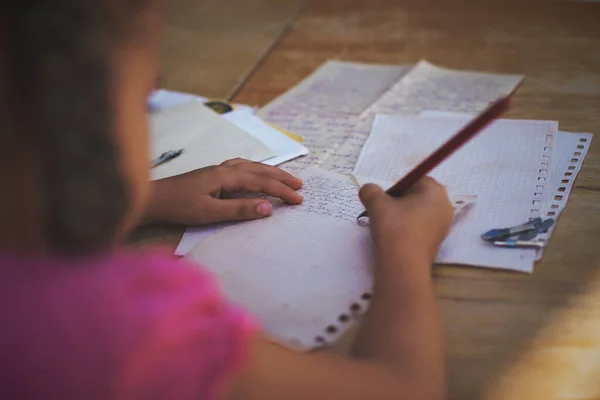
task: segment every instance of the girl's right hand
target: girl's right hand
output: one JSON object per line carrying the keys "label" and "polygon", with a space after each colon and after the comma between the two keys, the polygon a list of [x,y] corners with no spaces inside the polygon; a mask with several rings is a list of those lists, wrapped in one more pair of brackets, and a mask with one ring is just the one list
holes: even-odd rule
{"label": "girl's right hand", "polygon": [[383,189],[376,185],[370,184],[363,186],[360,191],[359,195],[369,214],[370,227],[375,246],[380,255],[389,254],[395,254],[400,257],[417,252],[424,253],[433,264],[440,246],[447,235],[453,218],[453,210],[444,187],[432,178],[426,177],[412,187],[406,194],[399,198],[394,198],[385,193]]}

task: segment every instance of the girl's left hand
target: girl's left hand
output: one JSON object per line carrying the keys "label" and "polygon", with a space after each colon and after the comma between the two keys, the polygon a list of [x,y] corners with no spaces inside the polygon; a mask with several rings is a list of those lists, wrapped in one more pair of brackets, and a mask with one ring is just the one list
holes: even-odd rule
{"label": "girl's left hand", "polygon": [[302,181],[278,168],[243,159],[233,159],[225,162],[219,166],[208,167],[177,176],[152,182],[152,191],[146,216],[147,222],[160,222],[190,225],[200,225],[221,222],[247,220],[271,216],[272,206],[267,200],[259,198],[242,198],[234,199],[225,197],[241,192],[250,193],[261,193],[279,198],[290,204],[300,204],[304,198],[295,191],[301,188]]}

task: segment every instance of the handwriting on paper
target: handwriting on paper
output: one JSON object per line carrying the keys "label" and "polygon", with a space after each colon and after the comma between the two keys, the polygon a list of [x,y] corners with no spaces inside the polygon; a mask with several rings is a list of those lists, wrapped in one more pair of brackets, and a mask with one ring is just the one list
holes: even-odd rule
{"label": "handwriting on paper", "polygon": [[400,79],[413,66],[394,66],[335,61],[328,61],[302,82],[260,110],[257,114],[267,121],[306,138],[304,144],[310,151],[309,156],[293,161],[282,166],[286,170],[293,172],[304,168],[317,166],[343,173],[349,174],[352,170],[361,148],[370,130],[370,125],[364,128],[362,123],[357,125],[357,117]]}
{"label": "handwriting on paper", "polygon": [[374,102],[409,70],[411,66],[383,65],[336,61],[328,61],[302,82],[260,110],[258,116],[265,118],[267,114],[274,112],[281,113],[291,112],[305,114],[328,113],[352,115],[358,115]]}
{"label": "handwriting on paper", "polygon": [[303,212],[327,216],[356,223],[356,218],[364,209],[358,197],[358,186],[348,177],[325,171],[316,169],[309,172],[304,179],[303,188],[300,192],[304,197],[303,203],[297,206],[290,207],[289,210],[296,212]]}
{"label": "handwriting on paper", "polygon": [[482,110],[491,102],[512,92],[524,77],[513,75],[503,75],[451,70],[437,67],[423,61],[405,75],[396,84],[368,109],[361,116],[380,114],[397,114],[414,115],[426,110],[438,110],[460,112],[477,112]]}
{"label": "handwriting on paper", "polygon": [[358,119],[352,131],[337,148],[332,155],[325,160],[321,165],[321,168],[344,174],[351,174],[358,159],[361,151],[371,131],[372,118],[361,118],[363,119]]}
{"label": "handwriting on paper", "polygon": [[296,113],[282,113],[272,112],[267,115],[267,121],[268,121],[284,129],[302,136],[305,138],[303,145],[309,149],[310,154],[306,157],[294,160],[284,165],[287,170],[299,170],[304,168],[321,166],[329,157],[335,154],[340,144],[353,135],[357,120],[356,116],[326,114],[317,114],[307,115]]}

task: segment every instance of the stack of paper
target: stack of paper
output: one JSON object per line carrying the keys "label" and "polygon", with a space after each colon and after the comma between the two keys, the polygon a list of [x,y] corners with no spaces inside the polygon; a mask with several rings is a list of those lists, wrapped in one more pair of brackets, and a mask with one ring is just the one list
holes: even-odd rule
{"label": "stack of paper", "polygon": [[[370,297],[372,260],[368,229],[354,219],[362,209],[356,195],[359,183],[372,182],[387,186],[395,182],[490,103],[514,91],[524,77],[448,70],[423,62],[409,66],[385,66],[333,61],[325,64],[312,75],[257,113],[262,119],[304,137],[311,155],[286,162],[281,166],[303,177],[305,202],[299,206],[277,205],[272,217],[263,220],[232,224],[209,229],[192,228],[187,231],[177,251],[203,263],[220,281],[229,297],[253,312],[273,339],[294,349],[307,350],[332,342],[350,327],[355,317],[367,309]],[[530,272],[543,253],[532,250],[496,248],[480,239],[486,230],[520,224],[535,216],[559,218],[591,141],[591,135],[560,132],[556,121],[497,120],[435,169],[431,174],[446,185],[455,205],[455,222],[438,255],[437,262]],[[548,242],[551,231],[541,237]]]}
{"label": "stack of paper", "polygon": [[243,158],[271,165],[277,165],[295,158],[308,154],[307,148],[300,144],[255,116],[253,108],[246,106],[237,106],[233,111],[220,115],[203,105],[205,98],[161,90],[152,96],[149,103],[152,110],[150,117],[151,143],[151,156],[154,160],[166,151],[184,149],[182,155],[164,164],[152,169],[151,176],[153,180],[161,179],[181,174],[212,165],[217,165],[232,158]]}
{"label": "stack of paper", "polygon": [[[514,91],[524,77],[444,69],[423,61],[413,66],[393,66],[329,61],[298,85],[257,112],[264,119],[303,136],[312,154],[281,165],[285,169],[296,172],[308,167],[317,167],[346,174],[356,174],[360,182],[375,181],[388,185],[397,180],[438,144],[465,124],[467,116],[482,110],[491,102]],[[452,195],[476,195],[478,199],[469,219],[474,221],[467,246],[465,239],[457,242],[451,238],[462,236],[462,228],[457,227],[443,248],[439,262],[531,272],[535,261],[542,257],[543,252],[529,249],[492,249],[478,237],[486,230],[520,224],[532,217],[557,218],[564,208],[572,185],[591,141],[591,135],[559,133],[557,121],[502,121],[495,125],[493,139],[480,139],[454,155],[445,164],[457,169],[457,163],[466,162],[462,169],[442,179]],[[192,228],[187,231],[176,253],[184,254],[206,235],[205,229]],[[492,166],[490,156],[485,160],[487,164],[476,164],[472,151],[509,157],[512,164],[498,162]],[[414,145],[407,141],[413,132],[401,131],[406,116],[412,116],[412,127],[426,136]],[[382,176],[367,169],[365,160],[380,162],[389,158],[388,175]],[[433,117],[441,117],[440,113],[451,121],[439,123],[441,128],[430,128]],[[540,150],[544,153],[541,159],[526,165],[518,156],[531,160]],[[468,185],[472,171],[478,171],[479,186]],[[511,133],[497,131],[503,126],[510,126]],[[517,184],[500,183],[501,178],[505,180],[513,179]],[[550,240],[552,229],[540,239]],[[528,176],[525,181],[517,180],[516,175]],[[448,167],[440,166],[434,176]],[[362,164],[356,164],[362,150]],[[514,141],[501,139],[513,135]],[[372,143],[362,149],[368,138]],[[520,203],[508,206],[520,198]]]}

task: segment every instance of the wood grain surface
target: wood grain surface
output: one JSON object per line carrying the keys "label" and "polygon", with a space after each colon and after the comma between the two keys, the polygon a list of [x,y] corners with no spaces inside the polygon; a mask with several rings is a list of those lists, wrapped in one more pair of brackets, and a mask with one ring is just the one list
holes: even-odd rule
{"label": "wood grain surface", "polygon": [[228,98],[242,84],[247,76],[267,53],[294,20],[305,3],[305,0],[247,0],[243,1],[231,0],[170,0],[165,3],[165,33],[163,57],[164,88],[183,91],[221,99]]}

